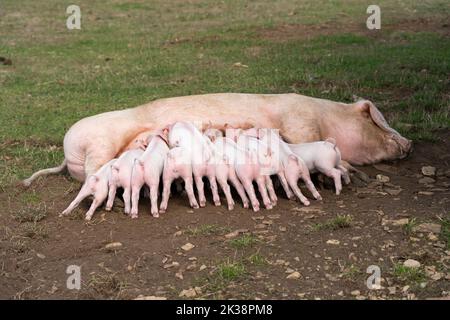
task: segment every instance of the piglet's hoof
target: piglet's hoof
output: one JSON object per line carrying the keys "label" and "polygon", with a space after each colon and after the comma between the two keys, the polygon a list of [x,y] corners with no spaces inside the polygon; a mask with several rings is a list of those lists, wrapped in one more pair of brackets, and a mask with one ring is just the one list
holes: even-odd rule
{"label": "piglet's hoof", "polygon": [[159,213],[154,213],[151,215],[155,218],[159,218]]}

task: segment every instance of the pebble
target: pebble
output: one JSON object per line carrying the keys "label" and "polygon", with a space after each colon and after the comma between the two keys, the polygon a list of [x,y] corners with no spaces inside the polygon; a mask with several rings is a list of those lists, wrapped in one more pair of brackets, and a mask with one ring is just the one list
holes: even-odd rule
{"label": "pebble", "polygon": [[105,249],[109,251],[113,251],[116,250],[121,249],[123,245],[121,244],[123,243],[117,242],[112,242],[114,243],[110,243],[105,246]]}
{"label": "pebble", "polygon": [[428,233],[432,233],[439,234],[441,231],[441,226],[440,224],[432,223],[422,223],[414,228],[414,231]]}
{"label": "pebble", "polygon": [[302,275],[298,272],[296,271],[292,273],[287,276],[286,279],[299,279],[301,276]]}
{"label": "pebble", "polygon": [[355,296],[359,296],[360,295],[360,291],[358,290],[353,290],[355,291],[351,291],[351,295]]}
{"label": "pebble", "polygon": [[390,181],[390,177],[380,174],[377,174],[376,177],[377,181],[381,182],[382,183],[386,183]]}
{"label": "pebble", "polygon": [[234,231],[225,235],[225,238],[229,239],[237,237],[239,234],[248,232],[250,230],[246,229],[238,229]]}
{"label": "pebble", "polygon": [[200,266],[199,271],[202,271],[207,268],[207,266],[203,264],[203,265]]}
{"label": "pebble", "polygon": [[195,297],[197,294],[196,290],[194,288],[190,288],[188,289],[182,290],[179,295],[179,297],[186,297],[188,298]]}
{"label": "pebble", "polygon": [[162,296],[147,296],[139,295],[138,297],[133,300],[167,300],[167,298]]}
{"label": "pebble", "polygon": [[339,240],[331,239],[329,241],[328,239],[326,243],[328,244],[335,245],[339,245],[340,243],[340,241]]}
{"label": "pebble", "polygon": [[406,259],[408,260],[404,261],[403,265],[406,267],[411,268],[419,268],[421,264],[420,263],[419,261],[412,259]]}
{"label": "pebble", "polygon": [[422,184],[430,184],[435,183],[435,179],[429,177],[425,177],[418,180],[418,182]]}
{"label": "pebble", "polygon": [[426,176],[435,176],[436,174],[436,168],[432,166],[423,166],[421,169],[423,175]]}
{"label": "pebble", "polygon": [[428,191],[420,191],[419,190],[418,195],[422,195],[429,196],[434,195],[434,192]]}
{"label": "pebble", "polygon": [[47,258],[46,257],[46,256],[40,253],[38,253],[36,254],[38,258],[43,259]]}
{"label": "pebble", "polygon": [[195,247],[196,246],[190,243],[187,243],[180,248],[183,249],[185,251],[189,251]]}

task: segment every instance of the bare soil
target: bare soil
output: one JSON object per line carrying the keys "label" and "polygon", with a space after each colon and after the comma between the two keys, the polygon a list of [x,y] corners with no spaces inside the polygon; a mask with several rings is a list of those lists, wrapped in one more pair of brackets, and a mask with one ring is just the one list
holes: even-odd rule
{"label": "bare soil", "polygon": [[[448,296],[450,291],[449,250],[445,239],[440,234],[416,231],[415,227],[425,222],[439,223],[450,216],[450,130],[438,132],[438,142],[417,142],[414,153],[406,160],[360,168],[372,178],[366,186],[360,182],[344,187],[342,195],[336,196],[332,189],[322,189],[323,202],[313,201],[308,209],[297,202],[287,200],[279,189],[279,204],[272,211],[262,210],[256,214],[239,206],[231,213],[226,210],[224,197],[220,208],[209,202],[206,208],[191,211],[185,195],[174,195],[169,203],[168,212],[157,219],[150,216],[147,198],[141,201],[139,218],[133,220],[123,214],[119,201],[113,212],[97,211],[92,222],[86,223],[82,216],[91,203],[87,199],[70,217],[57,217],[78,192],[79,184],[65,175],[51,176],[40,180],[29,189],[11,186],[0,197],[0,299],[55,299],[60,298],[133,299],[140,295],[164,297],[170,299],[178,298],[182,290],[197,287],[194,298],[339,299],[395,299],[434,298]],[[420,261],[421,279],[403,277],[394,271],[395,266],[403,263],[407,258]],[[67,277],[66,270],[69,265],[81,266],[81,290],[69,290],[66,286]],[[379,266],[382,278],[380,290],[369,290],[366,285],[367,269],[371,265]],[[437,167],[435,182],[424,184],[418,181],[423,178],[421,168],[425,165]],[[254,241],[238,246],[226,234],[240,229]],[[350,216],[349,225],[332,228],[323,225],[339,216]],[[242,268],[227,278],[222,275],[223,263],[234,263]],[[46,216],[38,222],[20,222],[22,215],[31,212],[33,217],[41,213]],[[119,241],[122,247],[108,252],[104,245]],[[377,173],[390,177],[390,183],[381,183],[376,180]],[[188,251],[180,248],[189,242],[196,247]],[[408,218],[408,225],[395,225],[404,218]],[[300,273],[296,279],[286,278],[296,272]]]}

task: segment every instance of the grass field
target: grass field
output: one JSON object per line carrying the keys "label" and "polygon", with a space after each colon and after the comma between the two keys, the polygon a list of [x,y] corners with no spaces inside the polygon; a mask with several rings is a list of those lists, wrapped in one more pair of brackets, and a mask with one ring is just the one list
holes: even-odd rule
{"label": "grass field", "polygon": [[106,111],[136,106],[157,98],[212,92],[298,93],[348,102],[356,96],[372,99],[398,130],[409,138],[434,140],[433,129],[449,128],[450,67],[449,2],[444,0],[414,1],[377,1],[382,13],[382,30],[370,31],[365,28],[367,2],[363,1],[239,1],[108,1],[108,5],[99,1],[75,0],[82,13],[81,30],[67,30],[66,25],[66,1],[25,1],[3,0],[0,6],[0,55],[12,59],[12,65],[0,65],[0,189],[40,168],[58,164],[63,157],[62,142],[64,134],[73,123],[84,117]]}

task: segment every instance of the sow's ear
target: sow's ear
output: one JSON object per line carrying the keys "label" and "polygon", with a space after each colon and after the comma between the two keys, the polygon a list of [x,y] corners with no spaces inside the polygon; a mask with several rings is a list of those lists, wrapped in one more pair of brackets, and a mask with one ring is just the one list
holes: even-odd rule
{"label": "sow's ear", "polygon": [[382,129],[382,130],[390,132],[394,130],[389,126],[384,117],[371,101],[365,100],[363,100],[356,103],[356,108],[362,113],[366,116],[371,118],[376,125]]}

